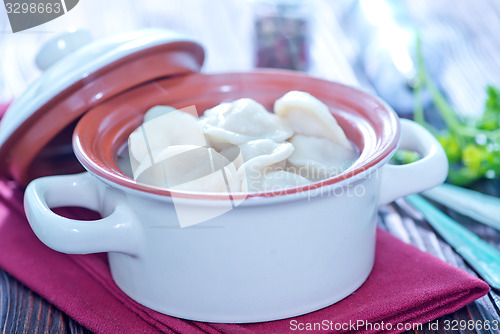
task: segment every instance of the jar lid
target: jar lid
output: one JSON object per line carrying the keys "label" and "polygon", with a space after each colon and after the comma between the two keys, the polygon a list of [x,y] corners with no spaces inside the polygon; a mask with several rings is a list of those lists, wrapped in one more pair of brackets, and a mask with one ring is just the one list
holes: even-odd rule
{"label": "jar lid", "polygon": [[122,34],[92,42],[88,33],[80,31],[64,34],[48,42],[41,50],[36,59],[37,66],[45,71],[9,108],[0,122],[0,177],[14,179],[24,186],[36,177],[77,172],[81,167],[72,153],[71,140],[72,132],[77,122],[85,112],[109,99],[134,87],[156,79],[184,75],[199,71],[205,58],[202,46],[196,42],[171,31],[156,29],[147,29]]}

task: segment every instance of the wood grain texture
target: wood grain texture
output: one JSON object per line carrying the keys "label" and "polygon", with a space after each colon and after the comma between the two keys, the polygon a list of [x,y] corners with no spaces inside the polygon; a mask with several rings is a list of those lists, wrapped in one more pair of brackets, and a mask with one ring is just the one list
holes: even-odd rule
{"label": "wood grain texture", "polygon": [[90,332],[35,293],[31,291],[14,278],[2,270],[0,270],[0,333],[7,334],[13,333],[18,334],[36,334],[40,333],[67,334],[88,334]]}

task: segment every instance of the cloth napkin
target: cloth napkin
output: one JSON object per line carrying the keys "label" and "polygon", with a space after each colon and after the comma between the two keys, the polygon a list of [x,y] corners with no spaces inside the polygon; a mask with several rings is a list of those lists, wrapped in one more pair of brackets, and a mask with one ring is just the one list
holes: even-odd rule
{"label": "cloth napkin", "polygon": [[[327,323],[330,329],[323,332],[379,333],[381,328],[372,324],[385,324],[386,333],[398,333],[397,323],[424,323],[457,310],[487,293],[490,289],[486,283],[436,258],[400,241],[382,230],[378,230],[375,265],[367,281],[353,294],[332,306],[298,317],[270,322],[247,324],[214,324],[183,320],[158,313],[135,302],[125,295],[113,282],[105,254],[77,255],[67,255],[51,250],[40,242],[31,230],[25,217],[22,201],[23,189],[12,181],[0,180],[0,267],[5,270],[87,328],[96,333],[272,333],[286,333],[301,326]],[[83,219],[98,219],[97,214],[83,209],[65,208],[57,212],[69,217]],[[361,320],[373,326],[351,327]],[[343,324],[345,330],[335,330],[335,324]],[[388,330],[388,324],[392,324],[392,329]]]}

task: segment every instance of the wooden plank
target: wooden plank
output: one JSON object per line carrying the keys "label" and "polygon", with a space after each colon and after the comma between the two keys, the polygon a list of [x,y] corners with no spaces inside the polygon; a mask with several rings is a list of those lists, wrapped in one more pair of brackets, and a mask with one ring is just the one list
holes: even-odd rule
{"label": "wooden plank", "polygon": [[10,275],[0,269],[0,333],[5,334],[15,333],[18,334],[53,333],[68,334],[89,334],[90,332],[48,302],[35,293],[31,291]]}

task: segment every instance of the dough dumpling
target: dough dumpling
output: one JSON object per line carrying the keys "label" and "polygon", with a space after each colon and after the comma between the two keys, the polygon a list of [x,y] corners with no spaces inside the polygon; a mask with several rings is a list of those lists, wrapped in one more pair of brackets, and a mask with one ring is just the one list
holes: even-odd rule
{"label": "dough dumpling", "polygon": [[[151,120],[145,122],[129,136],[129,145],[130,157],[140,164],[147,158],[171,145],[191,145],[206,146],[206,141],[197,118],[185,112],[167,109],[171,107],[157,107],[150,109],[146,115],[151,116]],[[164,108],[165,114],[152,118],[150,111],[155,113],[161,112],[160,108]],[[133,165],[133,170],[138,167]]]}
{"label": "dough dumpling", "polygon": [[240,146],[241,153],[245,161],[238,169],[238,174],[242,183],[241,187],[243,191],[259,191],[261,179],[268,173],[276,170],[285,168],[286,164],[286,160],[294,151],[293,145],[287,142],[283,143],[277,143],[270,140],[255,140]]}
{"label": "dough dumpling", "polygon": [[223,103],[205,112],[204,116],[198,118],[195,112],[186,112],[165,106],[155,106],[145,114],[144,123],[129,136],[129,153],[133,178],[139,183],[168,189],[195,192],[226,193],[270,191],[276,192],[293,187],[299,187],[337,175],[349,167],[357,157],[357,152],[325,104],[306,92],[292,91],[277,100],[274,106],[275,113],[268,112],[262,105],[247,97],[230,103]]}
{"label": "dough dumpling", "polygon": [[211,148],[201,147],[193,145],[178,145],[168,147],[153,156],[153,163],[148,158],[140,165],[134,173],[134,179],[138,182],[153,186],[179,190],[201,192],[222,192],[224,193],[240,191],[240,181],[235,167],[223,156]]}
{"label": "dough dumpling", "polygon": [[[239,168],[244,162],[248,162],[252,164],[258,163],[261,166],[267,166],[281,163],[283,168],[286,164],[286,159],[293,151],[293,146],[287,142],[283,143],[278,143],[268,139],[261,139],[257,140],[253,140],[238,146],[232,146],[219,152],[229,160],[235,163],[236,167]],[[250,162],[253,158],[254,160]]]}
{"label": "dough dumpling", "polygon": [[352,146],[347,148],[337,143],[326,139],[301,135],[296,135],[289,141],[295,148],[293,153],[288,159],[289,166],[288,170],[298,174],[306,178],[311,181],[318,181],[339,174],[351,165],[357,156],[356,152]]}
{"label": "dough dumpling", "polygon": [[203,126],[203,131],[210,141],[210,145],[214,147],[221,143],[227,143],[235,145],[239,145],[257,139],[270,139],[277,142],[282,142],[294,135],[292,129],[280,118],[272,113],[268,112],[262,105],[251,99],[247,98],[243,98],[230,103],[223,103],[205,112],[204,116],[200,120]]}
{"label": "dough dumpling", "polygon": [[343,130],[338,124],[336,120],[329,110],[327,106],[322,102],[308,93],[297,91],[291,91],[286,94],[275,102],[274,108],[274,112],[291,126],[295,134],[299,134],[327,139],[349,149],[351,145]]}

